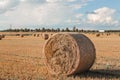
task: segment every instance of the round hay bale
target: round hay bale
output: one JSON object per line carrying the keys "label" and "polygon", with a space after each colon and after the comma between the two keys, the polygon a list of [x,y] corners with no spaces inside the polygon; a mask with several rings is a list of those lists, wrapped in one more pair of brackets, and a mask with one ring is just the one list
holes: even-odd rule
{"label": "round hay bale", "polygon": [[39,34],[37,34],[37,37],[39,37]]}
{"label": "round hay bale", "polygon": [[34,34],[34,38],[36,35],[37,34]]}
{"label": "round hay bale", "polygon": [[120,34],[119,35],[120,37]]}
{"label": "round hay bale", "polygon": [[49,35],[47,34],[43,34],[44,41],[45,39],[46,41],[49,37]]}
{"label": "round hay bale", "polygon": [[66,75],[70,75],[81,72],[86,71],[88,71],[90,69],[94,62],[96,57],[96,54],[94,45],[89,38],[82,34],[67,34],[59,33],[54,35],[50,38],[49,38],[45,44],[43,51],[45,55],[46,61],[46,63],[48,70],[51,74],[55,74],[57,75],[61,74]]}
{"label": "round hay bale", "polygon": [[2,34],[1,37],[4,38],[5,38],[5,35]]}
{"label": "round hay bale", "polygon": [[96,33],[96,37],[100,37],[100,36],[99,32],[97,35]]}
{"label": "round hay bale", "polygon": [[22,34],[21,37],[22,38],[25,36]]}

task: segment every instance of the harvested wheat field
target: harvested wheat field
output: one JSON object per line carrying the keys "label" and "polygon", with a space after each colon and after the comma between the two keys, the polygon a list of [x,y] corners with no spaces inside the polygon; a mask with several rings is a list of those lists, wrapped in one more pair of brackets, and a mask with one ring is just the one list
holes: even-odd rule
{"label": "harvested wheat field", "polygon": [[[118,33],[112,33],[109,35],[105,34],[107,33],[100,34],[99,36],[95,36],[99,33],[87,33],[86,36],[91,39],[92,43],[93,42],[96,49],[96,58],[95,62],[91,68],[90,71],[79,73],[70,76],[56,75],[51,75],[47,69],[45,61],[45,55],[43,52],[43,48],[46,41],[42,37],[26,36],[23,37],[19,36],[6,36],[0,40],[0,80],[120,80],[120,35],[119,37]],[[71,67],[66,65],[65,64],[66,68],[67,68]],[[86,60],[85,58],[84,60]]]}

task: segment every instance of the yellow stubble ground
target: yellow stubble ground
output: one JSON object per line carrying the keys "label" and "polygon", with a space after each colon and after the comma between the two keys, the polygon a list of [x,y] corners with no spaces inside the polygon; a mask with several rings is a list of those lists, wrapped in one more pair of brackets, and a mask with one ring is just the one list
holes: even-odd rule
{"label": "yellow stubble ground", "polygon": [[109,80],[107,79],[115,80],[119,80],[120,78],[120,36],[119,36],[116,34],[112,34],[109,36],[105,35],[99,36],[101,37],[96,37],[95,34],[84,34],[86,35],[92,40],[96,48],[96,60],[94,65],[92,66],[91,71],[90,71],[83,73],[78,74],[68,77],[63,76],[59,75],[58,76],[50,75],[46,67],[45,63],[45,59],[43,51],[43,47],[45,42],[41,37],[35,37],[31,36],[20,38],[22,37],[18,37],[12,36],[14,37],[8,36],[6,37],[2,40],[0,40],[0,80],[40,80],[91,80]]}

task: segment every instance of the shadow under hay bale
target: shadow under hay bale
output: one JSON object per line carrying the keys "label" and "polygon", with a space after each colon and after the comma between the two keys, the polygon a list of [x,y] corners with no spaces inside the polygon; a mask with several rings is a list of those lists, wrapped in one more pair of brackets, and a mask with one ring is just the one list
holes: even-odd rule
{"label": "shadow under hay bale", "polygon": [[115,79],[119,80],[120,78],[120,70],[107,70],[103,69],[99,69],[97,70],[93,70],[83,73],[85,72],[76,74],[75,73],[74,77],[87,78],[87,77],[94,78],[100,78],[98,79],[102,78],[101,79],[104,78],[106,79],[104,80],[117,80]]}
{"label": "shadow under hay bale", "polygon": [[67,34],[59,33],[54,35],[50,38],[49,38],[44,47],[44,52],[46,59],[46,64],[48,68],[48,71],[52,74],[58,75],[60,74],[67,75],[71,75],[77,73],[86,71],[90,69],[94,62],[96,57],[96,54],[94,45],[89,38],[84,35],[80,34]]}

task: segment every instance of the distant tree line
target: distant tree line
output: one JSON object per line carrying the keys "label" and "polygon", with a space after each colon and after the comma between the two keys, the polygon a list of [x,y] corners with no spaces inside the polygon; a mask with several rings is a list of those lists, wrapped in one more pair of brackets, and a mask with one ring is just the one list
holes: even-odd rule
{"label": "distant tree line", "polygon": [[[99,32],[99,30],[87,30],[79,29],[74,26],[72,29],[69,29],[67,26],[65,29],[55,28],[57,29],[51,28],[43,28],[45,27],[41,28],[31,29],[27,28],[15,29],[8,29],[0,31],[2,32],[87,32],[85,33],[92,32]],[[105,30],[105,32],[120,32],[120,30]]]}
{"label": "distant tree line", "polygon": [[107,30],[104,32],[120,32],[120,30]]}
{"label": "distant tree line", "polygon": [[43,28],[39,29],[41,28],[31,29],[26,28],[22,29],[24,28],[20,29],[10,29],[2,30],[2,32],[83,32],[85,30],[81,29],[81,30],[75,27],[72,28],[74,29],[69,29],[67,26],[65,29],[55,28],[57,29],[51,28],[52,29],[48,28],[44,28],[43,26]]}

